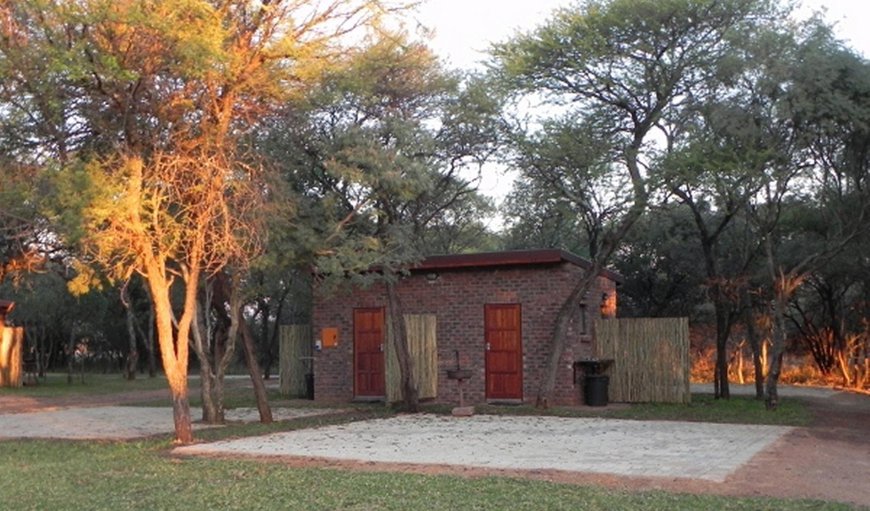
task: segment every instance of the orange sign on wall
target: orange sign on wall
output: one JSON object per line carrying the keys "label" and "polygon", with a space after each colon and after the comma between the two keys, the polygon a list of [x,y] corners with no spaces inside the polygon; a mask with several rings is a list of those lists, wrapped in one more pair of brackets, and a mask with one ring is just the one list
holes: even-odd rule
{"label": "orange sign on wall", "polygon": [[338,346],[338,328],[332,327],[326,327],[321,330],[321,343],[323,348],[334,348]]}

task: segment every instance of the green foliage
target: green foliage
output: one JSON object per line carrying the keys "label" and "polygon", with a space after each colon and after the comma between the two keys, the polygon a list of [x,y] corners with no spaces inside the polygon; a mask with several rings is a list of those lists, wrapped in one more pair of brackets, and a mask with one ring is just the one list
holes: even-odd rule
{"label": "green foliage", "polygon": [[516,164],[532,186],[532,193],[520,190],[518,203],[533,197],[532,207],[520,207],[527,223],[552,211],[576,212],[576,220],[566,218],[567,227],[582,227],[589,256],[608,258],[647,206],[650,193],[663,184],[662,160],[670,150],[681,145],[695,104],[715,95],[720,74],[734,65],[735,43],[778,13],[769,2],[748,0],[711,1],[707,0],[637,1],[587,1],[556,12],[549,21],[538,29],[493,47],[494,71],[505,88],[521,98],[542,98],[556,109],[533,117],[534,124],[515,136]]}
{"label": "green foliage", "polygon": [[703,307],[706,302],[705,290],[706,274],[703,255],[697,239],[696,227],[688,211],[680,207],[668,205],[652,209],[640,219],[614,259],[614,269],[624,277],[625,281],[619,290],[619,307],[621,316],[654,317],[671,317],[688,316],[693,322],[710,320]]}
{"label": "green foliage", "polygon": [[304,248],[296,254],[315,256],[319,274],[343,280],[347,274],[355,274],[361,282],[377,278],[366,271],[373,266],[397,272],[435,247],[461,250],[454,243],[463,238],[464,229],[483,232],[479,218],[488,208],[475,192],[473,183],[463,175],[464,169],[484,161],[492,152],[499,104],[478,81],[466,80],[444,70],[429,49],[395,34],[348,53],[341,66],[325,74],[320,86],[298,101],[290,102],[284,114],[269,120],[270,129],[256,142],[272,160],[281,162],[286,180],[299,196],[299,220],[288,237],[277,242]]}

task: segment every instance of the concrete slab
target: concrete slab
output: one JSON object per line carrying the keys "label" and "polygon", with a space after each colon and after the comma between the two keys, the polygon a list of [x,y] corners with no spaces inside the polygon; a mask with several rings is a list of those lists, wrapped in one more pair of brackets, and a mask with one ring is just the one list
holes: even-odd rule
{"label": "concrete slab", "polygon": [[635,421],[580,418],[478,416],[458,418],[430,415],[407,415],[334,426],[182,447],[173,451],[179,454],[210,454],[308,457],[341,460],[420,464],[436,464],[523,470],[549,469],[637,476],[704,479],[723,482],[728,475],[791,429],[786,427],[655,421]]}
{"label": "concrete slab", "polygon": [[[137,438],[174,432],[174,426],[171,409],[166,407],[142,407],[106,406],[105,407],[69,408],[37,412],[10,414],[0,414],[0,438],[48,438],[71,439],[108,439],[113,440]],[[332,409],[302,409],[281,408],[273,410],[273,419],[282,420],[333,413],[337,411]],[[259,420],[258,411],[253,408],[240,408],[227,411],[226,418],[231,421],[254,422]],[[195,419],[202,416],[201,409],[192,408],[191,413]],[[194,423],[194,430],[212,426]]]}

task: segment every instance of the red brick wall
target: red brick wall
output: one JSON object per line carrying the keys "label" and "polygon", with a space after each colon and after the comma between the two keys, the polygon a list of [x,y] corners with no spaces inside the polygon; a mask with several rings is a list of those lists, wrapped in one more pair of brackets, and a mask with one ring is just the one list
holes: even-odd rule
{"label": "red brick wall", "polygon": [[[488,303],[520,303],[522,312],[523,373],[523,399],[529,403],[534,401],[539,380],[546,366],[550,340],[560,306],[582,275],[582,270],[569,262],[555,265],[528,266],[439,271],[437,280],[430,284],[422,273],[405,277],[397,287],[406,314],[435,314],[437,318],[437,340],[439,365],[438,402],[458,402],[457,383],[446,378],[446,371],[455,367],[455,350],[459,350],[462,368],[473,369],[473,377],[464,383],[464,397],[469,404],[485,402],[484,331],[484,305]],[[312,322],[314,335],[318,336],[323,327],[339,328],[339,347],[315,352],[315,395],[318,400],[349,400],[353,398],[353,309],[359,307],[387,307],[384,285],[376,284],[367,289],[342,288],[329,295],[316,291]],[[554,396],[555,403],[572,404],[578,402],[579,390],[573,383],[572,361],[591,355],[594,318],[599,315],[602,293],[615,294],[615,282],[605,278],[599,278],[594,288],[588,293],[586,301],[588,335],[581,335],[577,320],[572,327],[569,346],[561,360]]]}

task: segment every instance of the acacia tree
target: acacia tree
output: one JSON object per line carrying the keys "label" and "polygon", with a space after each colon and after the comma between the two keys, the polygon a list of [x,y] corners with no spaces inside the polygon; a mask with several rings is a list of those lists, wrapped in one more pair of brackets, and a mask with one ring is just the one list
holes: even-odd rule
{"label": "acacia tree", "polygon": [[[867,63],[844,48],[831,36],[829,28],[813,21],[807,26],[800,44],[796,45],[789,65],[780,67],[781,74],[770,76],[766,87],[759,88],[757,100],[764,110],[756,110],[768,128],[758,134],[757,143],[769,157],[762,169],[764,187],[748,206],[748,213],[763,247],[765,267],[773,298],[772,323],[772,349],[765,392],[765,403],[770,410],[778,406],[777,386],[785,347],[789,301],[814,271],[827,263],[864,232],[863,223],[869,204],[866,188],[868,168],[866,133],[870,77]],[[788,232],[794,214],[806,208],[794,206],[811,202],[817,203],[813,221],[806,222],[801,237]]]}
{"label": "acacia tree", "polygon": [[0,283],[9,278],[17,280],[27,273],[42,268],[51,252],[58,249],[55,243],[51,243],[46,221],[40,213],[40,193],[44,191],[38,169],[29,165],[24,165],[0,156],[0,220]]}
{"label": "acacia tree", "polygon": [[[69,238],[78,240],[84,254],[114,278],[126,279],[136,272],[145,278],[154,307],[157,338],[171,392],[177,442],[192,441],[187,385],[189,333],[197,310],[197,295],[202,275],[214,274],[232,261],[251,258],[261,245],[257,230],[258,207],[267,197],[260,164],[240,150],[239,138],[257,125],[257,117],[286,95],[305,88],[338,53],[341,36],[368,24],[384,12],[378,1],[312,3],[302,0],[275,2],[169,0],[157,2],[91,0],[72,2],[32,0],[0,4],[3,37],[0,41],[0,70],[3,74],[3,116],[17,120],[42,167],[53,167],[62,179],[59,215],[67,220]],[[178,309],[173,308],[172,291],[180,286],[183,299]]]}
{"label": "acacia tree", "polygon": [[417,408],[412,362],[404,333],[403,309],[395,286],[404,272],[430,248],[447,245],[429,229],[451,223],[459,217],[466,217],[465,225],[476,229],[474,214],[478,212],[474,172],[496,150],[499,103],[482,83],[447,72],[425,45],[409,41],[399,33],[373,41],[371,45],[347,54],[345,67],[325,76],[323,87],[289,108],[284,117],[275,119],[268,142],[287,163],[288,182],[307,197],[299,214],[315,216],[321,220],[307,231],[295,233],[306,236],[321,278],[345,282],[348,274],[357,285],[377,281],[386,287],[393,347],[399,363],[403,400],[410,411]]}
{"label": "acacia tree", "polygon": [[[574,313],[602,268],[606,265],[624,237],[648,206],[652,173],[658,158],[680,141],[680,123],[690,98],[703,98],[711,93],[716,74],[732,53],[732,42],[775,13],[765,0],[695,0],[643,1],[587,1],[574,8],[557,11],[549,22],[531,34],[521,35],[493,49],[497,71],[509,88],[520,94],[540,96],[560,108],[562,124],[569,126],[575,137],[564,158],[563,175],[554,175],[542,168],[526,174],[529,180],[544,178],[560,184],[558,188],[578,198],[578,205],[590,199],[572,185],[586,181],[596,174],[619,175],[626,184],[622,211],[602,234],[587,276],[578,283],[560,309],[552,339],[547,368],[539,380],[537,406],[547,406],[567,342],[567,333]],[[654,138],[664,139],[664,144],[654,144]]]}

